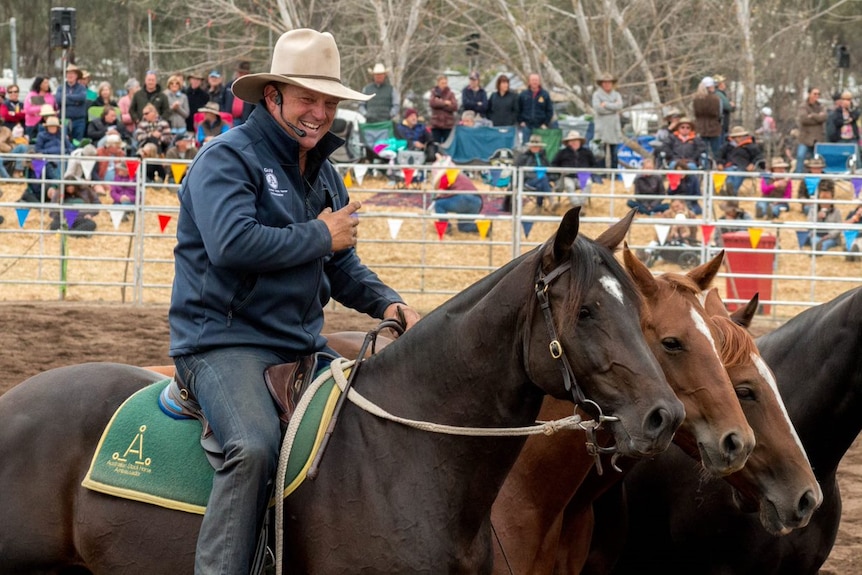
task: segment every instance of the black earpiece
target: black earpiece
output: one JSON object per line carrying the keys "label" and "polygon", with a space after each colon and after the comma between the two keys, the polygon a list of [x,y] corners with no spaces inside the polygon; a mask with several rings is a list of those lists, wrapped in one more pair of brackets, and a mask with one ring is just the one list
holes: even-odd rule
{"label": "black earpiece", "polygon": [[274,102],[276,105],[281,106],[282,104],[282,96],[280,92],[276,90],[274,97]]}

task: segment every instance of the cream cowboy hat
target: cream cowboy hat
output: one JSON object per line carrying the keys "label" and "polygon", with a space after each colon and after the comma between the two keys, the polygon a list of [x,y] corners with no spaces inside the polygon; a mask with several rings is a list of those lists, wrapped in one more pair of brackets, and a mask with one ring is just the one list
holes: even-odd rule
{"label": "cream cowboy hat", "polygon": [[613,84],[617,84],[617,78],[613,75],[607,72],[603,72],[596,79],[596,84],[599,85],[604,82],[612,82]]}
{"label": "cream cowboy hat", "polygon": [[562,140],[564,143],[569,141],[576,140],[586,141],[585,137],[581,135],[579,131],[575,130],[570,130]]}
{"label": "cream cowboy hat", "polygon": [[329,33],[323,33],[309,29],[296,29],[285,33],[279,38],[274,48],[270,73],[249,74],[236,79],[232,86],[232,91],[236,97],[251,103],[256,103],[263,99],[264,87],[270,82],[291,84],[340,99],[366,101],[374,95],[366,95],[344,86],[341,80],[340,55],[334,37]]}
{"label": "cream cowboy hat", "polygon": [[389,72],[386,69],[384,64],[380,63],[376,63],[373,68],[367,70],[371,74],[385,74]]}

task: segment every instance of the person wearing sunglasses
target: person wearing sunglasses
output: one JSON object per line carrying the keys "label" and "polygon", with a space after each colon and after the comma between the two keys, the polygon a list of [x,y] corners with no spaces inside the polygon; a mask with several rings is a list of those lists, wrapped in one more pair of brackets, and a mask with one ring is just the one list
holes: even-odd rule
{"label": "person wearing sunglasses", "polygon": [[25,116],[23,103],[20,99],[20,87],[16,84],[11,84],[6,91],[6,96],[0,105],[0,116],[5,124],[11,129],[16,125],[24,126]]}

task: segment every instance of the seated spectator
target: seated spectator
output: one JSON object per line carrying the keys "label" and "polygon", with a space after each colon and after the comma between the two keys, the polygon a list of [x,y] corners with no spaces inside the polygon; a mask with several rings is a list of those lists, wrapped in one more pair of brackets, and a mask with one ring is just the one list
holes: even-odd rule
{"label": "seated spectator", "polygon": [[170,124],[165,120],[159,117],[156,106],[147,103],[143,108],[143,118],[138,124],[133,136],[139,150],[147,143],[151,143],[155,145],[158,154],[162,154],[173,141],[173,135],[171,131]]}
{"label": "seated spectator", "polygon": [[[663,196],[665,196],[665,190],[663,176],[656,174],[639,174],[634,181],[634,198],[627,200],[627,206],[636,209],[640,214],[651,215],[663,213],[670,209],[670,205]],[[652,156],[645,156],[642,163],[643,170],[655,170],[655,162]]]}
{"label": "seated spectator", "polygon": [[24,126],[25,118],[24,103],[20,99],[20,87],[16,84],[11,84],[7,90],[5,99],[0,100],[0,118],[10,129],[17,125]]}
{"label": "seated spectator", "polygon": [[[819,182],[816,189],[809,189],[807,178],[800,180],[797,195],[797,199],[810,199],[816,195],[821,186],[827,182],[834,186],[834,182],[827,180],[819,179],[819,176],[824,173],[825,163],[823,159],[819,157],[814,157],[804,162],[805,173],[818,178]],[[805,203],[801,205],[801,211],[807,216],[811,208],[811,204]]]}
{"label": "seated spectator", "polygon": [[[176,140],[174,146],[168,149],[164,157],[169,160],[192,160],[195,156],[198,150],[194,134],[188,132]],[[173,172],[171,176],[173,180]],[[181,183],[175,181],[176,184]]]}
{"label": "seated spectator", "polygon": [[168,106],[168,111],[165,118],[168,122],[172,131],[174,134],[185,133],[186,129],[186,121],[190,113],[188,98],[186,94],[182,91],[182,81],[180,75],[173,75],[168,78],[167,85],[167,89],[163,92],[167,98]]}
{"label": "seated spectator", "polygon": [[219,107],[217,103],[210,101],[196,112],[204,114],[204,118],[198,127],[197,132],[197,140],[200,146],[206,143],[212,139],[228,131],[229,127],[227,123],[221,118]]}
{"label": "seated spectator", "polygon": [[407,141],[407,150],[414,151],[424,151],[425,155],[425,162],[432,163],[436,157],[437,144],[432,141],[430,133],[428,129],[424,123],[419,122],[417,111],[413,108],[406,108],[404,111],[404,118],[401,123],[395,126],[395,138]]}
{"label": "seated spectator", "polygon": [[[480,214],[483,204],[482,197],[477,193],[468,193],[477,191],[476,185],[460,170],[454,181],[449,182],[445,167],[452,165],[450,157],[440,157],[435,164],[439,168],[433,171],[432,181],[435,189],[457,193],[444,193],[436,196],[433,204],[435,213],[440,214],[450,213],[463,214]],[[460,232],[469,233],[478,233],[478,228],[474,220],[458,219],[457,228]]]}
{"label": "seated spectator", "polygon": [[[96,165],[96,172],[94,178],[101,182],[113,182],[117,167],[121,163],[124,167],[126,166],[124,158],[126,157],[125,145],[117,130],[112,130],[105,136],[103,145],[97,148],[96,156],[106,158],[104,161],[98,161]],[[99,194],[105,194],[108,190],[106,185],[100,184],[94,185],[95,191]]]}
{"label": "seated spectator", "polygon": [[496,91],[489,97],[486,117],[491,121],[493,126],[514,126],[518,124],[519,106],[519,102],[518,95],[510,91],[510,81],[507,75],[501,74],[496,81]]}
{"label": "seated spectator", "polygon": [[697,217],[692,211],[688,209],[685,202],[680,199],[673,199],[668,210],[661,213],[659,217],[680,221],[680,223],[671,225],[666,236],[662,242],[657,231],[645,250],[636,250],[636,256],[650,268],[658,257],[657,247],[665,245],[697,245],[697,226],[682,223],[686,220],[693,219]]}
{"label": "seated spectator", "polygon": [[97,149],[93,144],[86,140],[85,144],[79,146],[71,152],[67,167],[64,173],[64,178],[73,177],[82,180],[92,180],[92,173],[96,165],[90,161],[83,160],[82,157],[92,157],[97,155]]}
{"label": "seated spectator", "polygon": [[[862,203],[858,206],[850,209],[846,218],[845,221],[852,224],[858,224],[862,223]],[[857,236],[853,241],[851,245],[846,247],[847,251],[857,254],[862,252],[862,230],[860,230]],[[858,261],[862,256],[856,255],[848,255],[846,257],[847,261]]]}
{"label": "seated spectator", "polygon": [[114,184],[110,186],[110,197],[114,205],[131,205],[136,203],[136,188],[129,172],[126,161],[118,161],[115,168],[115,172],[113,180]]}
{"label": "seated spectator", "polygon": [[[718,220],[732,220],[739,221],[754,220],[751,215],[740,207],[738,200],[732,199],[721,203],[720,208],[724,214]],[[716,246],[723,246],[724,243],[722,238],[723,234],[733,232],[742,231],[742,228],[736,227],[723,227],[719,226],[714,233],[714,242]]]}
{"label": "seated spectator", "polygon": [[[728,135],[727,140],[720,148],[716,159],[719,168],[728,171],[746,171],[750,172],[756,170],[756,164],[764,159],[759,145],[754,140],[750,133],[741,126],[734,126]],[[737,195],[745,176],[737,175],[728,175],[725,185],[726,194]]]}
{"label": "seated spectator", "polygon": [[115,107],[109,105],[104,107],[99,117],[89,122],[87,129],[87,137],[98,147],[103,147],[105,138],[109,129],[114,129],[127,146],[131,146],[133,141],[132,135],[127,131],[125,126],[120,120]]}
{"label": "seated spectator", "polygon": [[476,113],[472,111],[468,110],[463,112],[459,121],[459,125],[465,127],[476,127]]}
{"label": "seated spectator", "polygon": [[683,116],[679,109],[672,107],[665,114],[664,119],[665,125],[657,130],[653,147],[655,157],[660,156],[662,160],[659,164],[664,165],[671,160],[669,160],[671,140],[678,126],[679,121]]}
{"label": "seated spectator", "polygon": [[133,133],[136,127],[136,123],[130,114],[131,103],[135,93],[140,90],[140,84],[135,78],[129,78],[125,84],[126,94],[119,99],[117,105],[119,109],[120,121],[125,125],[128,132]]}
{"label": "seated spectator", "polygon": [[[686,117],[681,117],[677,124],[677,130],[673,133],[669,150],[669,169],[683,169],[696,170],[700,168],[705,169],[708,165],[708,148],[706,142],[694,132],[694,123]],[[700,179],[694,175],[686,175],[681,181],[678,187],[669,191],[669,195],[682,195],[693,196],[700,195]],[[687,200],[688,208],[698,215],[703,212],[697,200]]]}
{"label": "seated spectator", "polygon": [[[59,188],[53,187],[49,189],[48,196],[53,203],[66,205],[81,204],[99,204],[100,202],[96,194],[90,186],[73,177],[66,179],[61,193]],[[96,230],[97,225],[94,219],[99,210],[91,209],[89,210],[78,210],[70,229],[73,232],[79,232],[81,237],[90,237],[92,232]],[[63,210],[52,210],[51,216],[50,230],[60,230],[67,221],[66,214]]]}
{"label": "seated spectator", "polygon": [[[0,124],[0,154],[20,154],[27,153],[30,147],[26,144],[18,143],[13,130],[9,126]],[[10,175],[5,165],[9,158],[0,158],[0,178],[9,178]],[[23,160],[17,159],[15,165],[15,170],[19,176],[23,169]],[[23,128],[19,125],[13,125],[19,132],[23,133]]]}
{"label": "seated spectator", "polygon": [[[35,153],[60,156],[62,154],[70,154],[74,148],[68,136],[61,138],[60,121],[56,115],[46,117],[45,125],[45,129],[41,130],[38,134],[35,146]],[[45,166],[45,178],[51,180],[59,180],[61,173],[60,160],[49,160]]]}
{"label": "seated spectator", "polygon": [[[599,167],[597,160],[591,150],[585,145],[586,139],[576,130],[570,130],[562,140],[564,146],[556,155],[551,163],[552,168],[573,168],[590,169]],[[582,190],[577,173],[565,173],[561,179],[565,193],[569,195],[571,206],[583,205],[583,197],[575,194],[580,190],[585,194],[590,194],[592,182],[590,178]]]}
{"label": "seated spectator", "polygon": [[[545,151],[546,144],[542,140],[540,135],[531,135],[527,144],[527,149],[517,157],[515,165],[518,167],[534,167],[538,169],[524,171],[524,185],[526,190],[530,191],[541,192],[535,197],[537,206],[541,208],[544,202],[544,198],[550,191],[550,180],[547,171],[549,164]],[[505,205],[503,211],[507,211]]]}
{"label": "seated spectator", "polygon": [[788,170],[790,166],[783,158],[777,157],[772,159],[770,168],[773,175],[762,177],[760,184],[762,198],[769,198],[775,200],[781,199],[786,201],[758,201],[756,205],[755,214],[757,218],[778,218],[784,212],[789,210],[789,200],[792,196],[792,180],[786,176]]}
{"label": "seated spectator", "polygon": [[[832,202],[834,198],[834,180],[824,180],[818,188],[817,201],[809,211],[808,221],[814,223],[842,223],[843,219],[840,212]],[[841,247],[842,239],[841,230],[836,229],[830,230],[819,230],[815,229],[811,230],[802,246],[809,245],[817,251],[826,251],[834,247]]]}
{"label": "seated spectator", "polygon": [[[165,181],[166,175],[165,165],[153,162],[146,162],[145,177],[145,182],[161,182]],[[152,142],[146,142],[138,151],[138,155],[142,161],[156,159],[160,157],[159,151],[157,145]]]}

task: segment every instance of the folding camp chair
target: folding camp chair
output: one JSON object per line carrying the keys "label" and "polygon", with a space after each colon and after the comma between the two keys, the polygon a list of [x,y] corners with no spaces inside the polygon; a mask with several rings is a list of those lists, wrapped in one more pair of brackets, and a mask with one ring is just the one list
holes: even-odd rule
{"label": "folding camp chair", "polygon": [[858,146],[854,143],[815,143],[814,155],[823,159],[825,163],[824,173],[829,174],[845,174],[855,172],[855,168],[858,162]]}
{"label": "folding camp chair", "polygon": [[386,158],[382,157],[375,151],[375,147],[388,140],[395,138],[394,122],[390,121],[370,123],[359,123],[360,138],[366,150],[366,157],[369,162],[388,162],[390,158]]}

